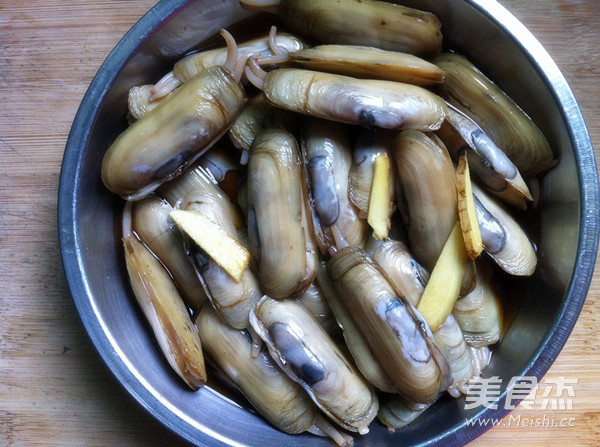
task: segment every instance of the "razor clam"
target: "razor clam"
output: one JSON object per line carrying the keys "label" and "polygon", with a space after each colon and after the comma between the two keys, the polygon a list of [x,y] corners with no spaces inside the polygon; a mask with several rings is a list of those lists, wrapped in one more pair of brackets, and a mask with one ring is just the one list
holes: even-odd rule
{"label": "razor clam", "polygon": [[422,87],[390,81],[354,78],[347,76],[295,68],[279,68],[266,73],[254,59],[250,58],[245,70],[248,80],[262,91],[272,104],[283,109],[338,122],[361,125],[368,128],[378,127],[390,129],[416,129],[426,131],[439,129],[445,117],[446,104],[441,98]]}
{"label": "razor clam", "polygon": [[[429,277],[429,273],[414,259],[405,244],[401,242],[390,240],[384,242],[376,241],[367,245],[372,251],[373,260],[379,264],[397,290],[414,306],[418,304]],[[452,384],[448,389],[448,393],[457,398],[464,389],[464,385],[471,377],[471,359],[469,350],[460,328],[451,314],[433,334],[435,344],[446,359],[449,365],[452,378]]]}
{"label": "razor clam", "polygon": [[215,178],[211,173],[201,166],[200,162],[196,162],[193,166],[184,171],[182,175],[164,184],[157,189],[157,194],[167,200],[173,208],[178,208],[186,195],[193,192],[208,191],[209,194],[218,196],[220,204],[228,209],[228,214],[233,220],[235,227],[239,230],[245,226],[244,220],[235,204],[231,202],[227,194],[219,187]]}
{"label": "razor clam", "polygon": [[215,145],[212,149],[201,156],[198,160],[198,164],[210,172],[222,190],[227,194],[229,198],[233,200],[237,198],[240,181],[245,177],[245,170],[234,156],[235,152],[232,148],[221,145]]}
{"label": "razor clam", "polygon": [[452,161],[443,143],[437,136],[412,130],[399,132],[393,143],[393,155],[396,163],[399,189],[397,197],[398,204],[407,232],[410,248],[415,257],[427,270],[431,271],[458,217],[457,196],[455,182],[455,173]]}
{"label": "razor clam", "polygon": [[243,7],[250,9],[260,9],[277,14],[280,21],[288,28],[317,41],[327,43],[373,46],[384,49],[422,55],[432,55],[440,52],[442,43],[441,24],[437,17],[431,13],[382,1],[368,0],[239,0]]}
{"label": "razor clam", "polygon": [[537,263],[537,257],[535,247],[523,229],[505,208],[475,183],[473,183],[473,191],[478,219],[481,231],[484,250],[503,270],[510,274],[518,276],[530,276],[534,273]]}
{"label": "razor clam", "polygon": [[[454,225],[458,220],[458,198],[456,189],[455,170],[445,145],[435,134],[409,130],[399,132],[394,140],[392,150],[397,170],[397,200],[400,213],[406,229],[409,246],[414,256],[428,271],[432,271]],[[460,295],[468,294],[475,286],[475,269],[473,263],[468,262],[461,286]]]}
{"label": "razor clam", "polygon": [[149,194],[166,181],[178,175],[216,142],[226,131],[243,108],[246,101],[245,93],[239,82],[241,75],[240,68],[243,61],[238,59],[234,39],[223,29],[221,34],[226,38],[230,52],[225,65],[212,67],[200,73],[163,101],[153,110],[134,123],[118,136],[103,157],[101,172],[102,179],[107,189],[129,200],[139,199]]}
{"label": "razor clam", "polygon": [[457,162],[461,154],[465,151],[469,154],[469,166],[487,190],[505,202],[522,210],[527,209],[527,203],[533,200],[528,187],[514,163],[506,155],[487,135],[476,123],[450,104],[448,108],[446,121],[436,133],[444,142],[455,162]]}
{"label": "razor clam", "polygon": [[[251,256],[249,268],[256,276],[258,272],[258,253],[254,251],[255,248],[250,241],[249,231],[247,226],[237,230],[240,237],[240,241],[245,248],[250,252]],[[248,206],[247,181],[247,177],[244,177],[241,181],[239,185],[237,200],[238,207],[241,211],[245,222],[247,222],[248,216]]]}
{"label": "razor clam", "polygon": [[331,310],[342,332],[345,344],[354,361],[355,365],[367,381],[379,390],[390,393],[394,393],[398,390],[374,357],[369,347],[365,341],[351,315],[344,305],[335,287],[330,278],[325,264],[321,262],[318,267],[317,274],[317,280],[325,296]]}
{"label": "razor clam", "polygon": [[129,89],[128,96],[128,107],[129,115],[134,121],[140,119],[149,112],[158,106],[159,102],[150,102],[151,92],[154,86],[150,84],[146,84],[144,85],[134,86]]}
{"label": "razor clam", "polygon": [[388,432],[392,433],[406,426],[412,422],[423,413],[427,409],[434,403],[416,403],[407,401],[398,395],[387,394],[380,397],[380,408],[378,414],[379,421],[387,428]]}
{"label": "razor clam", "polygon": [[316,274],[317,249],[309,219],[298,146],[294,137],[286,130],[273,128],[264,130],[254,140],[248,165],[248,227],[251,252],[256,254],[258,265],[258,278],[265,293],[278,299],[300,295],[312,283]]}
{"label": "razor clam", "polygon": [[[212,49],[193,53],[176,62],[172,71],[167,74],[153,86],[151,100],[155,101],[165,96],[182,84],[188,81],[200,72],[208,69],[214,66],[222,65],[226,62],[228,49],[224,47]],[[286,33],[280,33],[275,36],[263,36],[247,41],[240,43],[238,46],[239,57],[246,59],[251,56],[258,57],[272,55],[271,50],[273,44],[287,52],[295,52],[305,47],[304,42],[297,37]]]}
{"label": "razor clam", "polygon": [[339,332],[339,328],[336,320],[333,315],[327,300],[319,283],[315,280],[308,288],[305,292],[296,298],[319,322],[325,330],[333,339],[337,338]]}
{"label": "razor clam", "polygon": [[341,74],[361,78],[380,79],[424,86],[442,83],[444,78],[442,70],[435,65],[414,55],[371,47],[354,45],[321,45],[303,49],[288,55],[293,64],[314,70]]}
{"label": "razor clam", "polygon": [[551,168],[555,163],[549,143],[530,117],[503,91],[480,71],[467,59],[457,54],[445,53],[435,58],[432,62],[439,66],[445,73],[445,82],[442,87],[443,95],[450,103],[460,108],[472,118],[501,150],[505,152],[518,168],[521,173],[526,176],[535,176]]}
{"label": "razor clam", "polygon": [[484,369],[490,364],[492,356],[491,350],[486,345],[481,347],[470,347],[473,362],[472,364],[473,378],[480,377]]}
{"label": "razor clam", "polygon": [[429,278],[429,272],[415,260],[405,243],[390,239],[385,241],[381,241],[371,238],[368,243],[366,249],[369,254],[376,263],[381,267],[400,294],[406,298],[413,306],[417,306]]}
{"label": "razor clam", "polygon": [[[244,271],[240,282],[235,281],[228,273],[190,240],[188,240],[188,249],[194,261],[199,276],[205,285],[208,293],[209,300],[221,318],[232,327],[238,329],[244,329],[249,327],[249,315],[251,307],[261,298],[262,294],[258,281],[249,268]],[[213,193],[218,187],[212,188],[187,194],[181,204],[181,209],[200,212],[211,220],[219,225],[235,240],[240,239],[228,209],[221,200],[219,194]]]}
{"label": "razor clam", "polygon": [[474,290],[469,294],[459,298],[456,302],[452,313],[462,330],[465,339],[470,346],[479,347],[495,344],[499,341],[503,325],[503,315],[500,295],[495,284],[495,277],[493,267],[485,260],[481,259],[476,262],[477,270],[477,284]]}
{"label": "razor clam", "polygon": [[[359,216],[365,220],[367,216],[373,177],[373,166],[376,158],[380,155],[390,151],[396,132],[378,129],[380,130],[363,130],[359,135],[354,147],[353,154],[353,162],[350,173],[348,191],[348,195],[351,201],[359,210]],[[395,169],[391,169],[390,190],[390,202],[395,203]]]}
{"label": "razor clam", "polygon": [[133,204],[131,212],[132,228],[141,240],[164,265],[172,276],[184,300],[194,313],[198,311],[201,306],[208,298],[198,277],[183,248],[181,240],[169,217],[172,207],[164,200],[156,196],[150,196]]}
{"label": "razor clam", "polygon": [[315,231],[323,254],[327,255],[335,243],[332,232],[331,227],[335,226],[339,232],[349,244],[356,246],[363,247],[368,237],[368,226],[365,220],[358,217],[357,211],[348,198],[348,179],[352,160],[351,143],[349,134],[350,130],[346,125],[311,117],[307,117],[302,120],[301,144],[302,152],[307,174],[307,181],[311,206],[315,219]]}
{"label": "razor clam", "polygon": [[377,264],[364,251],[352,246],[346,246],[333,255],[328,264],[329,274],[344,303],[370,348],[373,354],[401,395],[408,400],[423,403],[429,403],[440,393],[447,389],[450,381],[448,363],[433,342],[433,336],[429,328],[412,305],[398,293]]}
{"label": "razor clam", "polygon": [[266,349],[262,349],[256,357],[251,355],[252,339],[247,332],[234,329],[223,323],[211,306],[204,306],[196,319],[196,323],[208,358],[223,375],[239,389],[258,412],[277,428],[289,434],[298,434],[306,431],[323,436],[328,435],[340,446],[351,444],[352,438],[333,427],[321,416],[310,398],[299,385],[290,379],[275,363]]}
{"label": "razor clam", "polygon": [[234,172],[241,172],[242,168],[232,155],[231,149],[224,146],[214,146],[212,150],[204,154],[198,161],[199,165],[212,174],[212,176],[222,189],[222,183],[226,181],[227,176]]}
{"label": "razor clam", "polygon": [[242,158],[240,162],[243,166],[247,164],[247,158],[254,139],[257,134],[264,129],[273,125],[273,114],[276,109],[270,104],[261,92],[250,99],[240,114],[234,122],[228,132],[228,135],[234,146],[242,152]]}
{"label": "razor clam", "polygon": [[467,384],[472,376],[472,363],[471,352],[460,328],[453,316],[449,315],[447,319],[442,324],[433,334],[435,343],[448,362],[452,377],[452,384],[447,390],[450,395],[457,398],[466,393],[468,389]]}
{"label": "razor clam", "polygon": [[375,393],[343,355],[312,314],[295,300],[275,300],[265,295],[252,310],[250,318],[253,327],[266,344],[271,355],[279,366],[295,381],[305,389],[320,409],[339,425],[349,430],[364,434],[369,432],[368,424],[377,416],[378,401]]}
{"label": "razor clam", "polygon": [[179,293],[170,275],[163,265],[132,232],[131,211],[131,203],[127,203],[123,215],[123,243],[127,272],[134,295],[149,324],[163,354],[172,368],[185,382],[191,389],[196,390],[203,386],[207,379],[201,342],[197,330]]}

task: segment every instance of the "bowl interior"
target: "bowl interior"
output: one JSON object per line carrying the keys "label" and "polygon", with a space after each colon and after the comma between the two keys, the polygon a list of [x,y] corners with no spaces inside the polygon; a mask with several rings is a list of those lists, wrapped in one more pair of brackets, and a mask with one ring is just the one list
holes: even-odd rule
{"label": "bowl interior", "polygon": [[[74,123],[65,154],[59,200],[59,217],[64,266],[76,304],[88,333],[111,370],[135,398],[159,420],[185,438],[198,444],[291,445],[326,445],[330,442],[310,435],[288,436],[273,428],[261,418],[209,387],[190,393],[163,359],[130,292],[121,250],[120,221],[122,201],[104,188],[99,177],[103,153],[126,125],[127,91],[133,85],[157,81],[181,55],[218,33],[219,28],[245,21],[237,30],[261,22],[254,13],[241,10],[236,0],[210,1],[163,0],[139,22],[112,52],[90,87]],[[585,298],[595,258],[598,233],[597,216],[586,217],[586,204],[597,202],[597,177],[589,139],[572,95],[551,60],[519,23],[495,2],[455,1],[413,0],[402,3],[435,12],[441,18],[446,45],[466,55],[516,100],[544,132],[561,163],[541,180],[541,211],[530,215],[532,235],[539,246],[539,267],[532,279],[507,281],[507,292],[514,315],[505,336],[497,348],[485,376],[501,376],[503,391],[513,376],[536,375],[539,379],[555,358],[571,330]],[[376,423],[367,436],[355,439],[358,445],[415,445],[433,443],[464,444],[486,428],[465,426],[465,419],[503,415],[503,404],[495,411],[482,408],[464,411],[464,401],[444,397],[415,422],[393,436]],[[571,280],[575,272],[579,282]]]}

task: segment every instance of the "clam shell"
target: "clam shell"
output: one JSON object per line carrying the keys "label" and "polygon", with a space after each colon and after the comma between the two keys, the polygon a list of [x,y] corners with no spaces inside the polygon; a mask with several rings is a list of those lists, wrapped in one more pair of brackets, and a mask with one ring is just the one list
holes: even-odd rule
{"label": "clam shell", "polygon": [[476,199],[476,210],[481,232],[485,252],[506,272],[518,276],[529,276],[533,274],[537,265],[537,257],[535,247],[523,228],[507,210],[484,190],[474,183],[473,192]]}
{"label": "clam shell", "polygon": [[349,178],[352,161],[352,146],[349,127],[343,124],[308,117],[302,120],[302,138],[301,147],[307,176],[309,199],[315,220],[316,233],[319,239],[322,254],[327,256],[335,242],[332,232],[331,227],[335,226],[340,235],[351,245],[363,247],[368,237],[368,225],[364,219],[359,218],[358,211],[349,199]]}
{"label": "clam shell", "polygon": [[451,103],[462,109],[476,122],[498,147],[502,149],[515,164],[524,176],[534,176],[545,171],[554,165],[553,153],[547,140],[529,116],[504,92],[467,59],[457,54],[451,53],[445,53],[435,58],[432,62],[439,66],[445,73],[445,81],[442,95]]}
{"label": "clam shell", "polygon": [[414,131],[404,131],[399,133],[394,142],[393,154],[397,168],[399,189],[398,204],[407,232],[409,245],[414,256],[428,271],[432,270],[452,229],[458,218],[455,173],[452,161],[443,143],[435,135]]}
{"label": "clam shell", "polygon": [[103,158],[101,174],[105,186],[111,191],[129,200],[139,199],[149,194],[166,181],[178,175],[221,137],[241,111],[246,100],[244,90],[223,67],[218,66],[202,72],[160,103],[160,105],[127,128],[111,145]]}
{"label": "clam shell", "polygon": [[499,341],[503,326],[503,313],[501,299],[495,281],[494,268],[485,260],[478,260],[476,264],[477,268],[477,283],[475,289],[467,295],[459,298],[456,302],[452,313],[470,346],[479,347],[491,345]]}
{"label": "clam shell", "polygon": [[364,434],[369,431],[368,425],[376,416],[378,408],[378,400],[373,390],[345,357],[312,315],[295,300],[275,300],[265,295],[251,312],[251,322],[254,329],[261,337],[275,360],[293,380],[302,385],[322,411],[344,428]]}
{"label": "clam shell", "polygon": [[183,243],[177,231],[168,217],[173,208],[164,200],[155,195],[133,203],[131,215],[133,229],[141,240],[167,268],[186,303],[195,313],[207,299],[203,286],[197,276],[192,264],[185,253]]}
{"label": "clam shell", "polygon": [[363,251],[354,247],[347,246],[336,253],[328,263],[328,271],[347,310],[351,315],[374,356],[403,397],[408,400],[423,403],[428,403],[449,386],[448,365],[445,359],[434,344],[431,332],[414,307],[398,293],[382,272],[379,266]]}
{"label": "clam shell", "polygon": [[286,130],[273,128],[264,130],[256,138],[253,144],[248,165],[248,224],[251,252],[256,253],[258,260],[258,275],[261,286],[265,293],[277,299],[300,295],[312,283],[316,274],[317,250],[311,225],[307,218],[308,213],[298,146],[294,137]]}

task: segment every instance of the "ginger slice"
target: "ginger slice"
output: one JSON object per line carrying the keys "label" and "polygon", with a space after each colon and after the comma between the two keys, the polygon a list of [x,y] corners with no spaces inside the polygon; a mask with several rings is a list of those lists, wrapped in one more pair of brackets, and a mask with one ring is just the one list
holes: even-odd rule
{"label": "ginger slice", "polygon": [[430,278],[423,292],[417,308],[433,332],[437,330],[450,314],[459,295],[462,281],[469,260],[462,235],[460,224],[456,222],[431,273]]}
{"label": "ginger slice", "polygon": [[180,210],[175,210],[170,213],[170,216],[180,229],[185,233],[209,256],[237,282],[240,282],[242,276],[250,261],[250,253],[239,242],[232,237],[220,226],[201,213],[196,211]]}
{"label": "ginger slice", "polygon": [[373,177],[370,194],[368,208],[367,221],[373,230],[373,236],[380,240],[387,239],[391,226],[392,203],[389,197],[390,184],[391,178],[389,157],[387,153],[383,153],[375,159],[373,169]]}
{"label": "ginger slice", "polygon": [[458,210],[461,228],[467,253],[472,260],[476,259],[480,255],[483,250],[482,238],[476,212],[470,176],[470,172],[467,157],[467,152],[462,154],[459,160],[456,172],[456,178],[458,202]]}

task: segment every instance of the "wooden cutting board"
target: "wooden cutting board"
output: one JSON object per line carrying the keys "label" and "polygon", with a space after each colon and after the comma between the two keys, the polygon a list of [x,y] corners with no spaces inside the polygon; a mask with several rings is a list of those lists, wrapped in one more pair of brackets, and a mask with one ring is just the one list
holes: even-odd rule
{"label": "wooden cutting board", "polygon": [[[61,268],[57,235],[56,201],[61,159],[72,121],[90,81],[109,52],[134,23],[155,3],[151,0],[62,0],[5,0],[0,3],[0,329],[0,446],[77,445],[173,446],[185,444],[146,413],[116,382],[93,348],[76,313]],[[600,445],[600,323],[600,276],[593,279],[586,304],[566,346],[546,376],[531,409],[519,407],[509,417],[469,445],[486,446],[528,445],[589,446]],[[585,116],[597,154],[600,149],[600,25],[600,2],[593,0],[501,0],[535,34],[556,61],[571,86]],[[571,410],[542,410],[543,386],[562,377],[576,379]]]}

